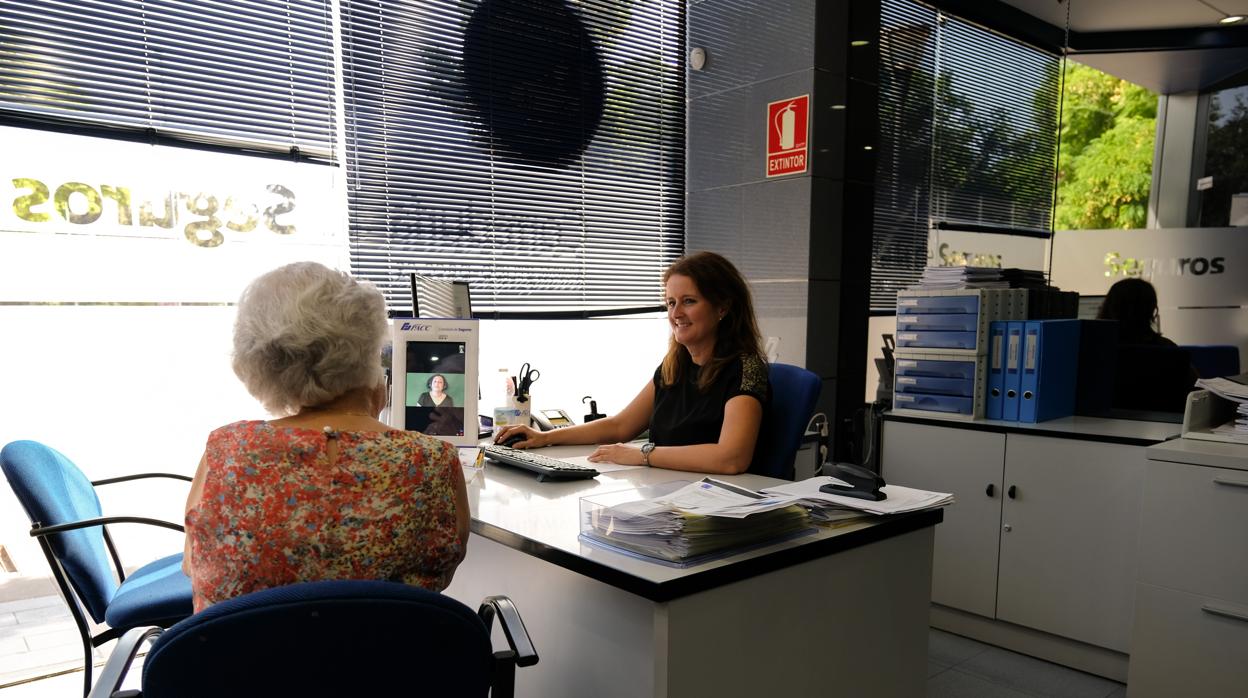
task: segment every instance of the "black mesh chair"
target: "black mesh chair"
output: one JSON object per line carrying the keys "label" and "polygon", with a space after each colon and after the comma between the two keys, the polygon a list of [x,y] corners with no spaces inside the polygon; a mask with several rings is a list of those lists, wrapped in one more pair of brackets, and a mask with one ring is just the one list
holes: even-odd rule
{"label": "black mesh chair", "polygon": [[[514,693],[515,668],[537,664],[538,657],[516,609],[507,597],[487,597],[477,613],[450,597],[411,586],[381,581],[340,580],[303,583],[255,592],[219,603],[163,631],[157,627],[132,630],[122,638],[103,670],[90,698],[212,698],[365,696],[510,697]],[[118,690],[143,642],[155,639],[145,658],[140,690]],[[497,615],[510,647],[494,653],[489,628]]]}

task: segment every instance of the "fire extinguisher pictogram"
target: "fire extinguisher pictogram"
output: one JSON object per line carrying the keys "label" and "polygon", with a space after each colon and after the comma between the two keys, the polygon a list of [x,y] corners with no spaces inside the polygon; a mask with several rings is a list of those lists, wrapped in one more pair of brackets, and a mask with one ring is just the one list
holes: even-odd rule
{"label": "fire extinguisher pictogram", "polygon": [[785,150],[792,149],[795,143],[796,129],[796,116],[795,114],[796,102],[790,102],[776,114],[775,127],[779,136],[780,143],[780,147]]}

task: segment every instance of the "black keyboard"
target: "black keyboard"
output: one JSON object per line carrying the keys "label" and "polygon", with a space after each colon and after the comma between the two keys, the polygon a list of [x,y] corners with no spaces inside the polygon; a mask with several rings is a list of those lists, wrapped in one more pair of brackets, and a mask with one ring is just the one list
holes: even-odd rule
{"label": "black keyboard", "polygon": [[570,463],[529,451],[498,445],[488,445],[482,447],[486,457],[500,463],[526,469],[538,475],[538,481],[594,478],[600,473],[591,467]]}

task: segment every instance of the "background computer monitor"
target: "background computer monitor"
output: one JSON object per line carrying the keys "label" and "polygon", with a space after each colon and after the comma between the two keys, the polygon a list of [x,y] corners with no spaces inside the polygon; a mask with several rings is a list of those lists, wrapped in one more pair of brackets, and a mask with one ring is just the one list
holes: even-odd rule
{"label": "background computer monitor", "polygon": [[[471,320],[409,319],[394,319],[390,422],[396,428],[423,432],[459,446],[474,446],[478,438],[478,324]],[[447,400],[436,406],[431,397],[432,381],[439,377],[445,381]]]}
{"label": "background computer monitor", "polygon": [[415,316],[421,318],[453,318],[468,319],[472,318],[470,290],[468,282],[436,279],[411,273],[411,289]]}
{"label": "background computer monitor", "polygon": [[1105,298],[1103,295],[1080,295],[1078,302],[1077,319],[1092,320],[1096,319],[1100,308]]}

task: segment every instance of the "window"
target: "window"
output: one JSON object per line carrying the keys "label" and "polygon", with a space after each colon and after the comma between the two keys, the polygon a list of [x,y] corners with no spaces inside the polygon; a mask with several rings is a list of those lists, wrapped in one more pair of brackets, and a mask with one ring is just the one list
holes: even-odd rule
{"label": "window", "polygon": [[353,272],[379,284],[396,310],[410,309],[409,272],[470,282],[474,308],[487,311],[586,311],[657,305],[661,270],[683,249],[684,187],[683,0],[603,0],[574,3],[511,0],[392,2],[344,0],[342,7],[349,213]]}
{"label": "window", "polygon": [[0,0],[0,114],[9,125],[66,125],[81,134],[83,124],[96,127],[112,137],[129,137],[156,142],[195,142],[263,152],[287,152],[294,148],[302,155],[322,159],[332,158],[334,126],[332,30],[328,0],[250,0],[246,2],[179,2],[172,0],[146,0],[120,3],[97,0],[28,3]]}
{"label": "window", "polygon": [[1203,170],[1198,176],[1212,177],[1211,188],[1199,191],[1200,203],[1199,227],[1248,226],[1248,87],[1241,86],[1214,92],[1208,96],[1208,102]]}
{"label": "window", "polygon": [[929,232],[933,227],[1045,235],[1051,230],[1060,67],[1058,57],[909,0],[884,0],[881,4],[880,70],[880,138],[876,188],[871,297],[872,310],[893,310],[896,292],[917,281],[927,261]]}

